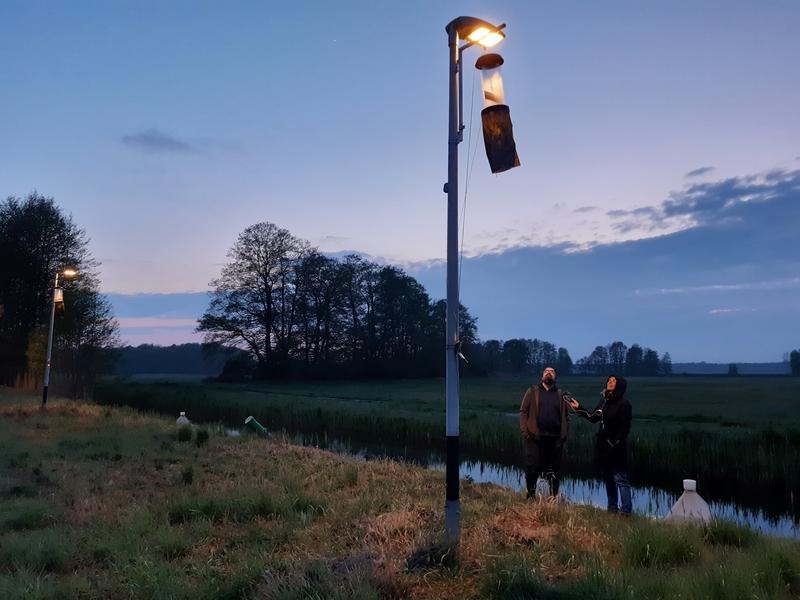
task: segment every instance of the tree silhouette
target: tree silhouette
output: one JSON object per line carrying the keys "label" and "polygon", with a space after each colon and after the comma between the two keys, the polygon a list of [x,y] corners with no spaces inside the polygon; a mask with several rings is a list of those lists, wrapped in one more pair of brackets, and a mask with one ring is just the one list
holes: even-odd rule
{"label": "tree silhouette", "polygon": [[86,233],[58,208],[53,199],[34,193],[23,199],[10,197],[0,204],[0,301],[4,309],[0,321],[0,383],[7,385],[39,385],[43,369],[55,273],[67,267],[77,268],[80,273],[79,279],[63,281],[64,306],[56,313],[53,356],[53,387],[76,397],[88,393],[96,374],[107,367],[112,357],[109,351],[116,343],[117,322],[112,317],[110,303],[99,293],[98,264],[90,255]]}

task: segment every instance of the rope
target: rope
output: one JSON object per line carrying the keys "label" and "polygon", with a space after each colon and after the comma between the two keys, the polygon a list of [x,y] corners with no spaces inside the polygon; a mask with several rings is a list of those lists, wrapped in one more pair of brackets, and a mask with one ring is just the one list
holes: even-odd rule
{"label": "rope", "polygon": [[476,136],[474,148],[472,142],[472,137],[473,129],[472,125],[474,113],[475,86],[476,70],[472,69],[472,84],[469,125],[469,131],[467,143],[467,157],[466,166],[463,205],[461,213],[462,217],[459,256],[458,285],[459,297],[461,292],[461,284],[463,261],[463,256],[464,238],[468,192],[476,154],[479,136]]}

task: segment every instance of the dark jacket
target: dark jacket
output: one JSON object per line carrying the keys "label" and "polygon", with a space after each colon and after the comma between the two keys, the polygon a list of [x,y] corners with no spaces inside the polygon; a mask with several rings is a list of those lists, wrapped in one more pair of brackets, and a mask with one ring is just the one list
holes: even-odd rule
{"label": "dark jacket", "polygon": [[603,396],[594,411],[590,412],[581,405],[574,411],[588,421],[600,423],[600,427],[597,433],[597,445],[598,457],[601,463],[612,462],[616,464],[623,464],[627,462],[627,456],[626,441],[630,430],[632,418],[632,405],[624,398],[627,382],[623,377],[615,376],[617,380],[617,386],[613,393],[603,392]]}
{"label": "dark jacket", "polygon": [[[523,397],[519,412],[520,429],[523,437],[538,439],[540,434],[538,424],[539,402],[539,394],[542,389],[541,384],[537,385],[528,389]],[[560,400],[561,426],[560,435],[561,442],[566,440],[569,427],[569,419],[568,406],[557,386],[553,386],[558,392]]]}

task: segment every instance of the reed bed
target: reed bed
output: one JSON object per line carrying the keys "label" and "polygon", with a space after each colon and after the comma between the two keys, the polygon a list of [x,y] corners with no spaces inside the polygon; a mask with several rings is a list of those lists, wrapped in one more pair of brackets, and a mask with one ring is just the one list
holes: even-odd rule
{"label": "reed bed", "polygon": [[[738,385],[726,378],[633,380],[643,400],[634,400],[635,415],[645,415],[634,422],[629,444],[631,477],[639,484],[675,489],[682,478],[698,478],[710,499],[739,502],[743,506],[763,509],[769,517],[790,513],[800,520],[800,504],[791,500],[800,496],[800,429],[793,405],[800,383],[788,378],[742,378]],[[98,403],[130,406],[139,410],[175,414],[186,409],[195,420],[221,422],[238,427],[251,413],[273,430],[396,444],[441,451],[444,409],[438,380],[406,382],[390,382],[270,384],[255,386],[172,383],[109,382],[98,387],[95,397]],[[520,459],[520,443],[515,414],[516,401],[511,392],[525,389],[524,382],[500,382],[492,389],[492,381],[464,382],[461,431],[462,453],[469,458],[516,465]],[[594,475],[594,426],[574,417],[565,455],[566,472],[578,476]],[[578,379],[569,387],[586,397],[600,382]],[[770,394],[770,402],[758,412],[758,389]]]}

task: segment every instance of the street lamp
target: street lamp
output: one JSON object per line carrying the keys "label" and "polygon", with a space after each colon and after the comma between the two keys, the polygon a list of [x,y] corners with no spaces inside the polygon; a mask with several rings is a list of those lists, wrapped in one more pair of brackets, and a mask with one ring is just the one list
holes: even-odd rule
{"label": "street lamp", "polygon": [[[445,529],[450,542],[458,542],[460,530],[459,469],[459,382],[458,365],[459,343],[458,330],[459,308],[458,269],[458,145],[463,139],[463,117],[462,54],[464,50],[476,44],[488,48],[500,42],[506,36],[502,31],[506,24],[496,26],[477,18],[461,16],[450,22],[446,27],[449,49],[449,125],[448,148],[448,180],[443,189],[448,196],[447,219],[446,383],[446,484]],[[460,40],[466,40],[465,44],[459,47]]]}
{"label": "street lamp", "polygon": [[52,348],[54,326],[55,310],[56,304],[63,301],[63,291],[59,286],[59,277],[69,278],[73,278],[78,275],[78,271],[71,268],[67,268],[56,273],[51,306],[47,349],[44,376],[42,398],[42,407],[46,407],[50,375]]}

